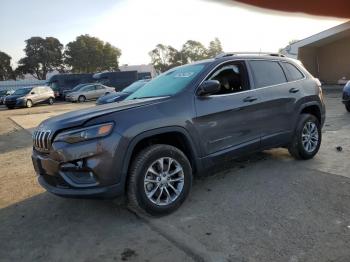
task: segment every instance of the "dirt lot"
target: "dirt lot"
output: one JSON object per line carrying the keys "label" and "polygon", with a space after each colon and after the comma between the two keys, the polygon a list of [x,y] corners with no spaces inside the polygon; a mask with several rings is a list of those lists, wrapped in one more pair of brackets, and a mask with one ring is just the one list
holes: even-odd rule
{"label": "dirt lot", "polygon": [[[38,184],[30,161],[32,128],[45,118],[81,107],[94,106],[93,103],[79,104],[60,104],[13,110],[0,109],[0,261],[206,261],[336,261],[343,262],[350,261],[350,138],[350,116],[340,102],[341,92],[326,92],[327,120],[324,130],[322,147],[315,159],[308,161],[297,161],[291,158],[285,149],[269,150],[244,159],[233,161],[202,178],[196,179],[190,199],[174,214],[158,219],[147,219],[137,217],[126,209],[122,201],[108,201],[63,199],[46,193]],[[342,146],[342,152],[336,150],[336,146]]]}

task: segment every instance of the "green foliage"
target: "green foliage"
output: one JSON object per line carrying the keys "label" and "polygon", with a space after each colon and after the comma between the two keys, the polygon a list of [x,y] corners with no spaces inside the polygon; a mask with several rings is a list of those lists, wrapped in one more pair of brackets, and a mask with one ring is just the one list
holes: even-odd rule
{"label": "green foliage", "polygon": [[220,40],[217,38],[214,39],[214,40],[209,43],[209,47],[207,53],[207,55],[210,59],[210,57],[214,57],[223,52],[222,46]]}
{"label": "green foliage", "polygon": [[76,38],[76,40],[71,42],[67,44],[65,52],[65,63],[71,67],[72,72],[77,73],[91,73],[105,71],[112,71],[118,69],[118,60],[121,55],[121,50],[113,46],[109,43],[105,43],[96,37],[92,37],[88,35],[81,35]]}
{"label": "green foliage", "polygon": [[26,40],[25,55],[26,56],[19,60],[19,65],[16,71],[23,74],[29,73],[39,80],[45,80],[47,73],[51,72],[61,67],[63,62],[63,57],[62,52],[63,46],[57,38],[51,37],[46,37],[45,39],[40,37],[31,37],[30,39]]}
{"label": "green foliage", "polygon": [[157,71],[163,72],[168,70],[171,68],[188,63],[192,63],[192,62],[205,59],[214,57],[218,54],[222,53],[222,48],[220,40],[216,38],[209,43],[209,47],[207,49],[202,43],[193,40],[189,40],[183,45],[181,50],[179,51],[171,46],[167,45],[159,44],[148,54],[151,56],[151,61]]}
{"label": "green foliage", "polygon": [[11,66],[11,57],[5,53],[0,51],[0,81],[12,79],[14,78],[14,74],[13,70]]}

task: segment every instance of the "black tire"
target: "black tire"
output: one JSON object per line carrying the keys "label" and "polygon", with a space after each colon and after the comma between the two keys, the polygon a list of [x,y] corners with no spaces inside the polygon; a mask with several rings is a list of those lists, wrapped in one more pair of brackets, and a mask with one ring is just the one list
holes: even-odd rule
{"label": "black tire", "polygon": [[78,97],[78,102],[81,103],[86,101],[86,97],[82,95]]}
{"label": "black tire", "polygon": [[27,108],[31,108],[33,105],[33,103],[29,98],[26,102],[26,106]]}
{"label": "black tire", "polygon": [[[321,126],[319,121],[314,115],[308,114],[301,114],[294,134],[293,139],[291,143],[288,148],[290,154],[295,158],[301,160],[305,160],[312,159],[318,152],[322,141],[322,137]],[[304,128],[305,127],[307,123],[312,123],[316,125],[318,134],[318,140],[316,145],[314,149],[310,151],[306,150],[304,144],[303,146],[302,136]]]}
{"label": "black tire", "polygon": [[[128,176],[127,193],[129,208],[137,213],[142,214],[147,213],[153,216],[160,216],[168,214],[178,209],[188,196],[192,185],[192,169],[189,161],[183,152],[175,147],[169,145],[157,144],[146,148],[139,153],[137,155],[132,162],[131,165]],[[156,163],[157,159],[169,157],[176,161],[176,164],[181,167],[183,172],[181,172],[183,182],[181,190],[178,194],[177,198],[168,204],[159,205],[153,202],[147,197],[146,192],[145,178],[149,172],[147,172],[148,168]],[[167,196],[166,193],[162,195],[161,192],[166,192],[162,190],[158,195]],[[175,194],[175,190],[171,192],[167,189],[167,193],[171,193]],[[152,185],[155,190],[156,184]]]}
{"label": "black tire", "polygon": [[51,105],[53,105],[54,101],[54,98],[50,97],[48,100],[48,104]]}
{"label": "black tire", "polygon": [[345,107],[348,112],[350,112],[350,102],[346,102],[348,103],[345,103]]}
{"label": "black tire", "polygon": [[7,106],[8,109],[11,110],[15,108],[16,107],[11,106]]}

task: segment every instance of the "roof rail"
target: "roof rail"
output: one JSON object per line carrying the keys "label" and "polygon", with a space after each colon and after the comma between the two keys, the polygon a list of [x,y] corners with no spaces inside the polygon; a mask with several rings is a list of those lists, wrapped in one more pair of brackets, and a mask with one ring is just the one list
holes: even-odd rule
{"label": "roof rail", "polygon": [[226,57],[238,55],[250,55],[267,56],[284,57],[286,57],[282,54],[270,52],[226,52],[228,53],[224,52],[222,53],[221,53],[216,56],[215,55],[215,59]]}

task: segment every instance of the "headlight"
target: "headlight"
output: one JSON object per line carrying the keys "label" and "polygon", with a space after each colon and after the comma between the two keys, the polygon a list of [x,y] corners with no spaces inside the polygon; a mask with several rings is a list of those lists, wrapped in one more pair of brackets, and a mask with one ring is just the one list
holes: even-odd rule
{"label": "headlight", "polygon": [[57,135],[56,139],[55,137],[55,142],[61,141],[62,142],[72,143],[76,143],[93,139],[98,138],[104,137],[110,134],[113,128],[114,124],[112,123],[104,123],[106,124],[97,125],[79,129],[63,132]]}

